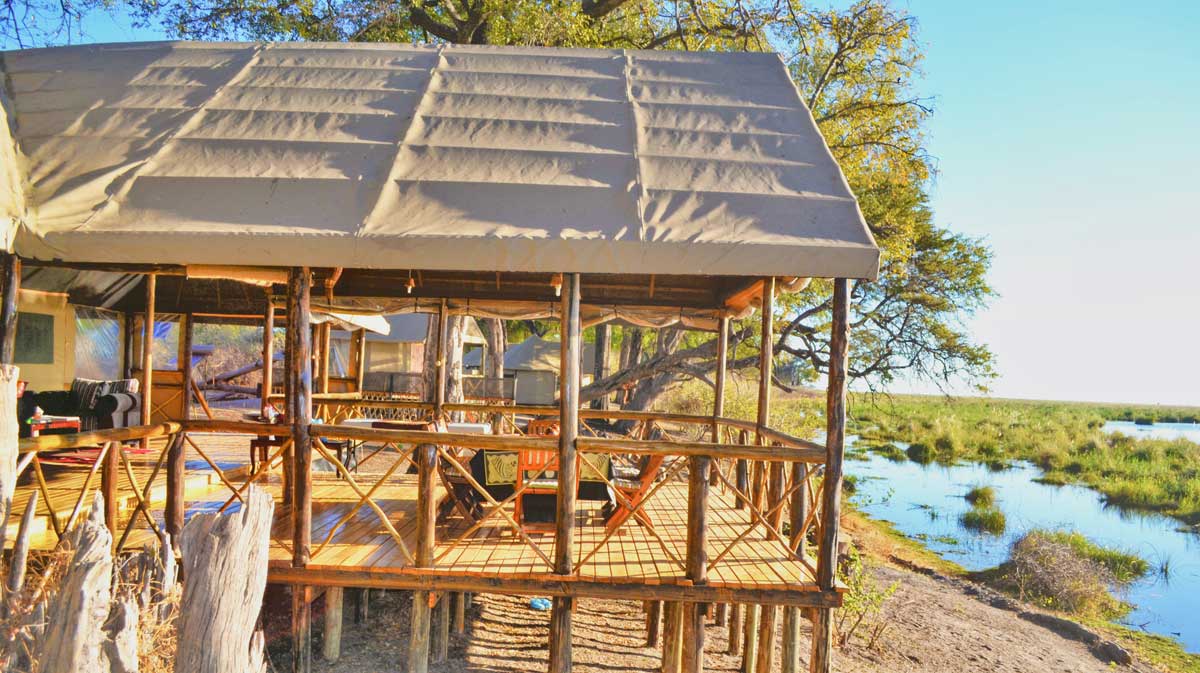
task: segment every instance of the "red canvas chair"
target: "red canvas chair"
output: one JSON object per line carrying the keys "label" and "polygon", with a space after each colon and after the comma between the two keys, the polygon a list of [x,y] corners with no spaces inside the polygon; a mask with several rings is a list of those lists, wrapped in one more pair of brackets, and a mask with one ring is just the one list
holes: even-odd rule
{"label": "red canvas chair", "polygon": [[614,479],[612,485],[624,498],[618,497],[616,505],[606,522],[606,531],[610,533],[616,530],[632,515],[640,523],[653,529],[653,523],[643,509],[632,510],[641,504],[653,486],[665,459],[663,455],[650,455],[644,462],[636,479]]}

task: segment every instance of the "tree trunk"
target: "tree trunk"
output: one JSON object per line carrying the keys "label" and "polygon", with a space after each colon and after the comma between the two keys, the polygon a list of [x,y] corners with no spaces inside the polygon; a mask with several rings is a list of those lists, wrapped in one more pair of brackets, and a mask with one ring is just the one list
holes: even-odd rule
{"label": "tree trunk", "polygon": [[422,377],[422,389],[421,399],[428,402],[433,400],[436,383],[436,377],[438,370],[437,364],[438,318],[436,313],[428,314],[428,319],[423,350]]}
{"label": "tree trunk", "polygon": [[274,504],[270,495],[256,486],[250,486],[245,506],[231,514],[197,514],[185,525],[181,541],[185,579],[179,621],[179,637],[174,670],[178,673],[259,673],[264,670],[262,638],[254,636],[266,583],[270,533]]}
{"label": "tree trunk", "polygon": [[69,569],[49,607],[46,631],[42,640],[39,659],[41,673],[107,673],[106,658],[103,648],[105,634],[102,628],[109,614],[110,607],[113,559],[111,554],[112,536],[105,524],[103,497],[97,492],[88,517],[68,537],[70,547],[74,550]]}
{"label": "tree trunk", "polygon": [[[465,401],[465,392],[462,380],[463,368],[463,349],[465,333],[465,316],[450,316],[448,323],[446,355],[446,403],[460,403]],[[451,415],[453,420],[461,420],[463,412],[456,412]]]}
{"label": "tree trunk", "polygon": [[[489,390],[489,397],[501,398],[504,394],[504,360],[507,347],[507,335],[504,321],[499,319],[487,319],[484,324],[484,332],[486,340],[486,365],[485,376],[490,379],[489,386],[495,386],[495,390]],[[503,425],[503,414],[494,414],[492,420],[494,432],[499,433]]]}

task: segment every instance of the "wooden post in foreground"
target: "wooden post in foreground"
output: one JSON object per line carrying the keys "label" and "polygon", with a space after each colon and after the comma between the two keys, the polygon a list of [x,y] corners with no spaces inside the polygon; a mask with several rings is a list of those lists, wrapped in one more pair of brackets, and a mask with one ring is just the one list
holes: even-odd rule
{"label": "wooden post in foreground", "polygon": [[[818,545],[817,583],[822,592],[834,589],[836,577],[840,515],[846,413],[846,375],[848,351],[848,309],[849,299],[848,280],[836,278],[834,285],[826,412],[827,425],[826,434],[827,456],[822,494],[820,537]],[[815,612],[810,673],[829,673],[832,669],[831,657],[833,620],[832,609],[819,607]]]}
{"label": "wooden post in foreground", "polygon": [[[582,340],[580,273],[563,274],[562,303],[562,321],[560,359],[560,433],[559,438],[554,563],[555,574],[568,575],[572,572],[578,464],[575,443],[579,422],[579,401]],[[575,599],[569,597],[555,597],[552,602],[550,629],[550,673],[569,673],[572,668],[572,613]]]}
{"label": "wooden post in foreground", "polygon": [[186,462],[184,433],[180,432],[173,436],[167,449],[166,466],[166,500],[164,516],[165,529],[170,536],[173,546],[178,547],[180,536],[184,527],[185,511],[186,507],[185,498],[185,472]]}
{"label": "wooden post in foreground", "polygon": [[[434,559],[435,531],[436,518],[434,494],[436,475],[436,447],[431,444],[419,445],[415,450],[418,470],[417,516],[418,534],[414,565],[419,568],[432,567]],[[426,673],[429,664],[431,625],[430,591],[414,591],[412,597],[413,602],[411,611],[410,642],[408,657],[408,673]]]}
{"label": "wooden post in foreground", "polygon": [[447,301],[442,299],[437,318],[437,341],[435,378],[433,396],[434,408],[434,421],[444,420],[445,416],[443,408],[446,400],[447,378],[447,359],[446,354],[449,336],[449,319]]}
{"label": "wooden post in foreground", "polygon": [[[308,564],[311,553],[311,521],[312,509],[311,488],[312,446],[309,434],[312,412],[311,321],[310,305],[311,289],[311,273],[308,267],[291,268],[288,287],[288,335],[289,355],[286,375],[289,379],[286,414],[291,425],[292,445],[292,496],[291,501],[293,528],[293,567],[303,567]],[[311,587],[294,585],[292,589],[293,669],[296,673],[308,673],[311,669]]]}
{"label": "wooden post in foreground", "polygon": [[729,618],[727,623],[728,631],[726,653],[730,655],[737,655],[741,648],[742,624],[742,617],[743,609],[741,604],[735,603],[730,605]]}
{"label": "wooden post in foreground", "polygon": [[[708,456],[694,456],[690,458],[689,473],[686,574],[694,586],[707,584],[707,515],[709,492],[709,471],[712,459]],[[683,612],[682,655],[682,669],[684,673],[702,673],[704,665],[705,622],[704,603],[680,603]]]}
{"label": "wooden post in foreground", "polygon": [[194,319],[192,314],[186,313],[181,318],[181,341],[179,359],[181,378],[182,420],[190,420],[191,416],[193,376],[194,374],[192,360],[194,329]]}
{"label": "wooden post in foreground", "polygon": [[[0,516],[6,524],[11,518],[12,500],[17,480],[16,469],[18,458],[18,441],[20,421],[17,414],[17,388],[19,376],[19,368],[10,364],[0,364]],[[0,531],[0,549],[4,548],[7,526],[1,526]],[[15,565],[18,554],[15,547],[9,570]],[[34,490],[31,497],[36,498],[38,491]],[[23,521],[22,526],[27,528]]]}
{"label": "wooden post in foreground", "polygon": [[21,259],[13,253],[3,253],[2,265],[3,283],[2,295],[0,295],[0,364],[7,365],[13,365],[15,357],[15,346],[19,298],[19,292],[21,281]]}
{"label": "wooden post in foreground", "polygon": [[255,485],[248,489],[244,506],[235,512],[226,514],[206,513],[195,515],[185,527],[181,540],[184,582],[179,614],[179,634],[174,670],[178,673],[224,673],[230,671],[263,671],[263,636],[256,628],[265,589],[274,504],[270,495]]}

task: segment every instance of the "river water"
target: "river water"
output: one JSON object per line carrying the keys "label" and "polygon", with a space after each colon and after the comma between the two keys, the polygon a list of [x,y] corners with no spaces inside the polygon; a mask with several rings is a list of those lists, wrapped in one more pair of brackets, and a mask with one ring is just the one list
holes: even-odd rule
{"label": "river water", "polygon": [[[993,567],[1007,559],[1010,544],[1031,528],[1075,530],[1099,543],[1132,551],[1151,562],[1151,575],[1130,585],[1122,594],[1123,599],[1137,606],[1123,621],[1127,625],[1178,638],[1189,652],[1200,652],[1200,535],[1183,529],[1181,522],[1156,514],[1132,513],[1108,506],[1097,492],[1081,486],[1051,486],[1035,482],[1041,471],[1031,464],[1021,464],[997,472],[975,462],[956,466],[922,465],[910,461],[894,462],[870,452],[864,460],[846,460],[846,473],[857,479],[857,490],[851,499],[869,516],[893,522],[898,530],[925,543],[930,549],[972,571]],[[962,496],[976,484],[995,488],[997,505],[1006,515],[1007,527],[1002,535],[981,534],[962,528],[958,517],[970,508]],[[1200,441],[1200,427],[1189,424],[1160,424],[1144,430],[1157,432],[1180,431],[1197,432],[1192,441]],[[1131,434],[1142,431],[1142,427],[1124,422],[1108,429]],[[1169,573],[1160,573],[1159,567],[1169,565]],[[1167,425],[1187,426],[1173,429]]]}

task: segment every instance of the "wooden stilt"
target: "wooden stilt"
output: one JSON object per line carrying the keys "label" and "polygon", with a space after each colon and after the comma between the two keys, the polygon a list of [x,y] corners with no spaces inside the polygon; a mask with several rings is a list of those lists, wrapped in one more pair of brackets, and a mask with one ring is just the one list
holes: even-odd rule
{"label": "wooden stilt", "polygon": [[337,661],[340,656],[340,650],[343,620],[343,603],[344,589],[340,587],[328,587],[325,592],[325,605],[323,643],[322,655],[325,660],[331,662]]}
{"label": "wooden stilt", "polygon": [[723,627],[727,625],[729,608],[729,604],[725,603],[718,603],[715,608],[714,621],[715,626]]}
{"label": "wooden stilt", "polygon": [[431,612],[429,604],[429,592],[423,591],[414,591],[412,597],[410,643],[408,655],[408,673],[427,673],[429,661],[430,643],[430,622]]}
{"label": "wooden stilt", "polygon": [[[560,434],[559,438],[554,561],[555,574],[568,575],[572,573],[574,531],[576,514],[576,488],[578,468],[575,442],[578,431],[579,394],[581,381],[582,329],[580,314],[580,274],[564,274],[562,293],[562,314],[563,324],[560,355],[561,389],[560,394]],[[553,600],[550,630],[550,673],[570,673],[572,666],[572,614],[574,598],[556,596]]]}
{"label": "wooden stilt", "polygon": [[763,605],[760,609],[760,621],[758,643],[758,655],[755,670],[762,672],[770,672],[774,671],[775,647],[775,639],[778,623],[779,607],[774,605]]}
{"label": "wooden stilt", "polygon": [[[817,554],[817,584],[822,590],[833,589],[836,577],[838,538],[839,534],[846,412],[846,374],[848,351],[848,314],[849,292],[847,279],[835,279],[834,284],[833,311],[831,329],[826,414],[826,439],[827,455],[822,492],[822,518]],[[810,666],[810,673],[829,673],[832,668],[832,610],[828,608],[815,609],[813,628],[813,645]]]}
{"label": "wooden stilt", "polygon": [[431,629],[431,662],[445,662],[449,657],[450,617],[450,593],[442,593],[439,598],[434,608],[433,621]]}
{"label": "wooden stilt", "polygon": [[12,253],[3,253],[2,265],[3,283],[2,295],[0,295],[0,364],[11,366],[14,362],[20,285],[22,264],[20,258]]}
{"label": "wooden stilt", "polygon": [[745,604],[744,609],[743,640],[743,655],[741,669],[742,673],[755,673],[758,654],[758,641],[760,617],[760,606],[755,604]]}
{"label": "wooden stilt", "polygon": [[730,606],[730,612],[727,626],[728,630],[727,645],[727,654],[732,655],[737,655],[741,648],[741,644],[743,631],[743,605],[735,603]]}
{"label": "wooden stilt", "polygon": [[800,673],[800,625],[801,619],[800,608],[787,606],[783,609],[783,620],[781,638],[782,642],[781,655],[781,673]]}
{"label": "wooden stilt", "polygon": [[645,602],[646,606],[646,647],[658,647],[659,641],[660,623],[663,603],[662,601],[652,600]]}
{"label": "wooden stilt", "polygon": [[[309,363],[311,359],[311,315],[310,311],[311,273],[307,267],[296,267],[290,271],[288,291],[288,343],[289,349],[287,416],[291,424],[292,446],[292,468],[291,499],[293,518],[293,567],[305,567],[311,557],[312,475],[312,447],[308,429],[312,419],[312,375]],[[293,587],[293,670],[297,673],[308,673],[311,669],[311,587]]]}
{"label": "wooden stilt", "polygon": [[466,629],[466,598],[467,594],[460,592],[452,593],[454,611],[453,620],[455,633],[460,634],[464,634]]}
{"label": "wooden stilt", "polygon": [[679,673],[682,669],[683,639],[683,603],[670,601],[664,603],[663,624],[663,642],[661,673]]}
{"label": "wooden stilt", "polygon": [[354,624],[364,624],[369,619],[369,612],[370,590],[366,588],[354,590]]}

